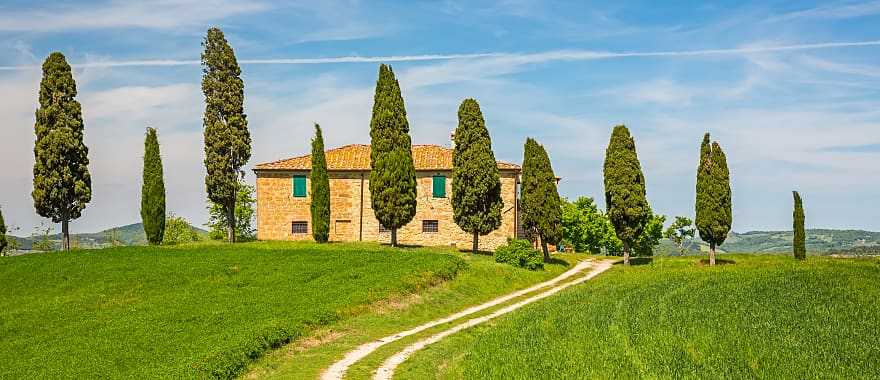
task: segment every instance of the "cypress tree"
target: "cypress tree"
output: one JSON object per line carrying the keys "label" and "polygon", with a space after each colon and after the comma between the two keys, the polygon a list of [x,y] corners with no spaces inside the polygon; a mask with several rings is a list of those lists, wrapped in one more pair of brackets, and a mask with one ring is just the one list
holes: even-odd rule
{"label": "cypress tree", "polygon": [[311,206],[312,232],[314,240],[321,243],[328,241],[329,237],[330,213],[330,197],[329,180],[325,155],[324,150],[324,145],[321,128],[318,124],[315,124],[315,135],[312,141],[311,164],[311,172],[310,176],[311,186]]}
{"label": "cypress tree", "polygon": [[463,230],[472,234],[473,238],[472,252],[476,253],[479,246],[479,236],[488,234],[500,227],[503,204],[501,196],[501,185],[498,167],[491,146],[491,141],[478,102],[473,99],[466,99],[461,104],[458,112],[459,124],[455,131],[454,140],[452,184],[452,202],[455,223]]}
{"label": "cypress tree", "polygon": [[806,259],[806,252],[805,239],[806,241],[804,222],[805,218],[802,201],[801,197],[797,191],[793,191],[794,204],[793,219],[793,253],[795,258],[801,260]]}
{"label": "cypress tree", "polygon": [[207,173],[205,180],[208,197],[211,201],[223,207],[227,218],[227,237],[229,242],[235,242],[235,208],[239,180],[244,174],[241,168],[249,160],[251,153],[251,139],[247,126],[247,119],[244,113],[244,84],[240,77],[241,71],[233,51],[219,28],[210,28],[202,44],[204,48],[201,58],[203,69],[202,89],[205,96],[206,107],[203,118],[205,147],[205,165]]}
{"label": "cypress tree", "polygon": [[144,143],[145,149],[143,167],[142,183],[141,206],[140,212],[144,231],[148,242],[153,245],[161,245],[164,235],[166,215],[166,198],[163,174],[163,170],[156,130],[148,127]]}
{"label": "cypress tree", "polygon": [[556,177],[554,173],[546,150],[532,138],[527,138],[524,149],[523,169],[522,167],[521,223],[524,229],[540,239],[545,262],[550,262],[548,243],[557,244],[562,237],[562,229],[561,224],[562,214],[560,200],[556,183]]}
{"label": "cypress tree", "polygon": [[652,215],[646,196],[646,182],[637,155],[634,141],[625,125],[618,125],[613,130],[606,152],[604,167],[604,179],[606,206],[607,215],[614,228],[616,235],[623,245],[624,264],[628,265],[631,251]]}
{"label": "cypress tree", "polygon": [[52,52],[43,64],[39,95],[39,107],[36,112],[35,132],[36,138],[34,149],[35,158],[32,196],[37,213],[41,216],[51,218],[54,223],[61,223],[63,238],[62,245],[65,250],[70,250],[69,222],[80,217],[82,211],[91,199],[91,180],[88,168],[88,149],[83,142],[83,133],[84,127],[80,103],[74,98],[77,94],[76,85],[70,67],[65,58],[60,52]]}
{"label": "cypress tree", "polygon": [[0,256],[3,256],[3,253],[8,243],[6,239],[7,228],[6,228],[4,220],[2,213],[2,209],[0,209]]}
{"label": "cypress tree", "polygon": [[374,104],[370,126],[371,146],[371,170],[369,180],[369,185],[372,207],[379,223],[391,230],[391,246],[397,246],[397,229],[409,223],[415,215],[416,207],[416,178],[411,149],[411,141],[404,103],[399,85],[390,66],[381,64],[374,97]]}
{"label": "cypress tree", "polygon": [[726,156],[717,142],[710,143],[710,134],[706,133],[701,145],[700,162],[697,173],[696,196],[696,213],[695,224],[699,232],[700,238],[710,245],[709,259],[710,265],[715,265],[716,248],[724,242],[732,224],[732,208],[729,172],[726,161]]}

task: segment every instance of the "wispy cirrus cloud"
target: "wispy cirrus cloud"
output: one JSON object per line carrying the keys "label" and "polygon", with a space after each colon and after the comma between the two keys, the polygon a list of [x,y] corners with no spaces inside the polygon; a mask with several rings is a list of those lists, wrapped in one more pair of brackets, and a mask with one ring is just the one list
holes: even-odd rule
{"label": "wispy cirrus cloud", "polygon": [[90,5],[71,4],[67,5],[16,10],[4,10],[0,15],[0,31],[47,32],[68,31],[82,29],[100,29],[132,27],[150,29],[163,29],[190,26],[202,26],[209,21],[222,19],[237,14],[263,11],[269,8],[265,3],[255,1],[219,0],[153,0],[149,1],[113,1]]}
{"label": "wispy cirrus cloud", "polygon": [[[406,55],[394,56],[355,56],[303,58],[255,59],[240,59],[239,63],[245,65],[298,65],[321,64],[399,62],[450,60],[470,60],[483,59],[515,66],[558,61],[582,61],[625,58],[664,57],[690,57],[728,55],[743,55],[759,53],[814,50],[838,48],[875,47],[880,45],[880,40],[868,41],[845,41],[821,43],[778,45],[757,45],[732,48],[661,51],[643,51],[622,52],[587,50],[556,50],[533,53],[490,52],[486,53]],[[183,66],[200,65],[200,60],[160,60],[142,60],[120,61],[107,60],[71,64],[77,68],[148,66]],[[35,65],[19,65],[15,66],[0,66],[0,70],[6,71],[15,70],[30,70],[40,67]]]}
{"label": "wispy cirrus cloud", "polygon": [[805,19],[846,19],[877,15],[880,14],[880,1],[875,0],[866,2],[839,2],[832,4],[787,13],[771,17],[766,20],[768,22],[775,22]]}

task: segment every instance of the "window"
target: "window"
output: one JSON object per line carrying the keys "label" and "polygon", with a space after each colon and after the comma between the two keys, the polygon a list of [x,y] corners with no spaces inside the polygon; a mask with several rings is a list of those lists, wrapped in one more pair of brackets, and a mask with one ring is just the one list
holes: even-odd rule
{"label": "window", "polygon": [[306,186],[306,176],[302,175],[294,175],[292,182],[292,193],[293,197],[306,197],[307,193]]}
{"label": "window", "polygon": [[308,222],[304,221],[293,221],[292,224],[292,233],[295,234],[304,234],[308,233]]}
{"label": "window", "polygon": [[446,176],[436,175],[433,178],[433,198],[446,198]]}
{"label": "window", "polygon": [[435,233],[439,232],[439,224],[438,220],[423,220],[422,223],[422,232],[425,233]]}

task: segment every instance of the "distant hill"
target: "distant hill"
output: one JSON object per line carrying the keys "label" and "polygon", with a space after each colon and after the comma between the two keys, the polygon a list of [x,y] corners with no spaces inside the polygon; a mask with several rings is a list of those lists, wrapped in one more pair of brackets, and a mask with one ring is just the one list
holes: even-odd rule
{"label": "distant hill", "polygon": [[[880,232],[856,230],[807,229],[806,243],[808,252],[827,253],[854,249],[865,250],[880,249]],[[793,235],[791,231],[751,231],[744,233],[731,233],[719,250],[723,252],[750,253],[778,253],[791,251]],[[672,254],[677,253],[677,247],[671,242],[664,239],[655,253],[660,254]],[[708,251],[708,245],[702,242],[697,238],[689,244],[688,248],[690,252]]]}
{"label": "distant hill", "polygon": [[[108,229],[99,232],[71,234],[72,244],[76,244],[80,248],[100,248],[113,246],[115,240],[115,245],[129,246],[136,245],[146,245],[147,243],[142,223],[137,223]],[[15,237],[19,242],[22,250],[30,250],[34,241],[38,240],[42,237],[32,237]],[[49,240],[55,244],[56,249],[61,247],[61,233],[49,235]],[[193,226],[191,227],[201,235],[207,236],[208,232],[206,230]]]}

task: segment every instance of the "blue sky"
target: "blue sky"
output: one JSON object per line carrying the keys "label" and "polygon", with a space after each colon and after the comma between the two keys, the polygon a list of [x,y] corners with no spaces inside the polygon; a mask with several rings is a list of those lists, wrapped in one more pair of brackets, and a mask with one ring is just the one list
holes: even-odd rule
{"label": "blue sky", "polygon": [[34,114],[42,60],[52,51],[62,51],[74,65],[85,120],[93,180],[93,201],[71,228],[80,233],[138,221],[142,142],[145,126],[158,128],[164,157],[169,210],[200,224],[206,220],[202,159],[200,69],[197,63],[205,30],[213,25],[222,27],[242,64],[253,149],[251,164],[307,153],[313,121],[323,125],[327,146],[366,142],[378,62],[391,62],[403,89],[414,143],[448,144],[460,101],[471,96],[480,102],[498,159],[520,162],[525,137],[534,137],[547,146],[564,195],[602,197],[602,161],[612,126],[623,123],[631,128],[646,177],[649,200],[656,213],[692,216],[698,147],[706,130],[726,149],[732,175],[735,231],[791,228],[791,190],[799,190],[805,199],[808,227],[880,229],[880,164],[880,1],[638,2],[453,1],[437,2],[285,2],[217,0],[156,1],[62,2],[36,5],[29,1],[6,1],[0,7],[0,151],[5,164],[0,199],[6,221],[22,228],[17,234],[28,234],[43,220],[35,215],[30,197]]}

